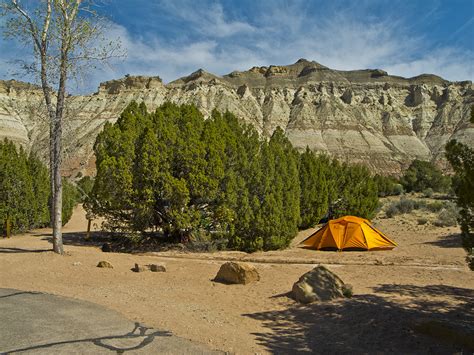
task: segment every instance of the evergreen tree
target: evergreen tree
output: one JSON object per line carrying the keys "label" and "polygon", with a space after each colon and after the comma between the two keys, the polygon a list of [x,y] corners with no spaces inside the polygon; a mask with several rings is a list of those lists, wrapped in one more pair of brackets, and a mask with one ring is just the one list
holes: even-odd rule
{"label": "evergreen tree", "polygon": [[450,181],[449,177],[444,176],[441,171],[432,164],[430,162],[418,160],[414,160],[404,174],[400,181],[407,192],[413,191],[420,192],[428,188],[432,188],[434,191],[443,192],[447,192],[450,186]]}
{"label": "evergreen tree", "polygon": [[34,155],[30,154],[28,161],[29,174],[32,179],[32,185],[34,198],[32,202],[32,218],[30,227],[38,228],[41,227],[46,227],[50,225],[50,210],[49,206],[50,202],[50,181],[49,183],[50,176],[49,171],[45,165]]}
{"label": "evergreen tree", "polygon": [[[89,212],[105,217],[111,229],[151,234],[177,240],[201,239],[210,240],[218,238],[225,240],[230,248],[249,251],[275,249],[287,246],[296,233],[301,220],[300,207],[303,200],[307,209],[301,214],[307,221],[316,219],[327,207],[328,201],[342,192],[357,194],[349,206],[354,210],[358,208],[367,216],[373,210],[371,181],[363,181],[365,170],[345,182],[344,190],[339,175],[345,172],[341,165],[326,158],[316,158],[310,151],[301,159],[280,128],[276,129],[271,138],[267,140],[261,138],[253,126],[241,124],[233,114],[214,111],[206,121],[195,106],[166,103],[150,114],[143,105],[132,102],[124,111],[115,124],[106,124],[95,143],[97,174],[89,201],[86,206]],[[305,169],[308,173],[302,178],[299,172]],[[302,192],[302,189],[315,190],[310,193]],[[320,190],[327,192],[321,198]],[[319,180],[313,181],[315,172]],[[355,182],[357,188],[349,189]],[[320,181],[326,182],[321,188]]]}
{"label": "evergreen tree", "polygon": [[[23,232],[33,228],[45,227],[50,225],[50,209],[49,205],[51,201],[49,179],[50,175],[46,166],[33,155],[28,156],[21,146],[18,150],[11,141],[4,140],[0,145],[0,230],[2,234],[6,233],[7,223],[10,227],[12,233]],[[77,202],[77,192],[74,185],[64,181],[65,187],[63,198],[63,222],[67,223],[72,213],[73,208]]]}
{"label": "evergreen tree", "polygon": [[460,216],[459,221],[461,226],[463,238],[463,244],[470,256],[470,266],[474,271],[474,181],[474,150],[465,145],[452,139],[446,146],[446,156],[452,167],[455,173],[453,180],[453,186],[457,199],[457,204],[460,208]]}
{"label": "evergreen tree", "polygon": [[300,185],[300,198],[301,220],[300,228],[304,229],[316,225],[328,210],[329,194],[328,178],[330,167],[330,160],[324,156],[317,156],[307,147],[300,157],[300,167],[299,171]]}
{"label": "evergreen tree", "polygon": [[0,216],[3,226],[3,230],[5,234],[7,222],[11,227],[11,231],[14,233],[28,230],[32,222],[34,215],[35,204],[34,203],[33,184],[29,173],[26,154],[21,147],[18,152],[13,142],[5,140],[3,144],[0,144]]}

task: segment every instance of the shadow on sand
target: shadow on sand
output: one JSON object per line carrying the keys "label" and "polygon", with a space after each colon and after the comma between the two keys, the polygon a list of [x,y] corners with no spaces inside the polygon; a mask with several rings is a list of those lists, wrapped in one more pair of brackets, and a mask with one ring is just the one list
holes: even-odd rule
{"label": "shadow on sand", "polygon": [[[121,354],[130,351],[142,349],[154,341],[155,337],[171,336],[171,333],[167,331],[160,331],[146,332],[152,329],[143,326],[138,323],[135,323],[134,329],[128,333],[94,338],[81,339],[75,340],[54,342],[46,344],[37,345],[30,346],[26,348],[17,349],[9,351],[8,354],[19,352],[39,350],[42,349],[46,349],[69,344],[90,343],[98,347],[112,351]],[[111,344],[110,342],[123,340],[124,339],[134,339],[141,340],[138,344],[127,347]],[[54,352],[54,349],[50,350]]]}
{"label": "shadow on sand", "polygon": [[[290,353],[314,353],[318,354],[337,353],[353,354],[370,353],[454,353],[470,347],[470,339],[474,339],[473,327],[474,321],[474,290],[437,285],[423,287],[407,285],[388,285],[379,286],[373,290],[380,295],[359,295],[352,298],[326,303],[316,303],[309,305],[296,305],[286,310],[262,312],[243,315],[260,321],[269,332],[255,333],[257,341],[271,352],[279,354]],[[414,330],[421,322],[434,320],[456,327],[465,337],[460,339],[446,339],[442,340],[424,335]]]}
{"label": "shadow on sand", "polygon": [[461,234],[451,234],[435,241],[426,242],[425,244],[427,244],[437,246],[443,248],[462,248],[462,239]]}
{"label": "shadow on sand", "polygon": [[25,249],[21,248],[5,247],[0,247],[0,254],[20,253],[38,253],[49,252],[52,250],[50,249]]}

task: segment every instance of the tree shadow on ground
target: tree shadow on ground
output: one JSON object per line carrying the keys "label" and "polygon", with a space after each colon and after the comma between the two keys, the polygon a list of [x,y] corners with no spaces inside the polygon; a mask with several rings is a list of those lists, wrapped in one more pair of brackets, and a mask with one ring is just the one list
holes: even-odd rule
{"label": "tree shadow on ground", "polygon": [[291,353],[313,353],[317,354],[338,353],[349,354],[372,353],[451,353],[460,351],[467,346],[463,343],[455,344],[421,334],[415,331],[417,325],[426,320],[437,320],[454,324],[473,337],[472,329],[468,324],[474,324],[474,313],[472,313],[474,298],[474,290],[437,285],[423,287],[407,285],[381,285],[373,290],[381,295],[359,295],[352,298],[308,305],[297,305],[285,310],[263,312],[243,315],[260,321],[269,332],[255,333],[257,342],[267,348],[270,352],[278,354]]}
{"label": "tree shadow on ground", "polygon": [[[139,253],[157,251],[166,251],[172,249],[178,249],[177,244],[169,241],[162,237],[152,236],[144,236],[136,239],[128,237],[126,233],[114,233],[98,231],[90,233],[89,239],[86,232],[66,232],[62,234],[64,245],[79,246],[89,246],[101,247],[107,243],[110,252],[125,253]],[[52,243],[52,238],[51,234],[41,234],[44,240]]]}
{"label": "tree shadow on ground", "polygon": [[432,241],[426,242],[423,244],[427,244],[437,246],[443,248],[462,248],[462,238],[461,234],[457,233],[459,234],[451,234],[443,237],[435,241]]}
{"label": "tree shadow on ground", "polygon": [[50,249],[25,249],[21,248],[5,247],[0,247],[0,254],[22,253],[38,253],[49,252],[52,250]]}
{"label": "tree shadow on ground", "polygon": [[[101,348],[109,350],[120,354],[129,351],[134,351],[142,349],[155,340],[155,337],[167,337],[173,335],[167,331],[154,331],[148,332],[153,328],[148,328],[137,323],[136,322],[133,330],[125,334],[121,334],[92,338],[73,340],[53,342],[48,344],[34,345],[24,348],[17,349],[9,351],[9,354],[18,352],[31,351],[36,351],[42,349],[50,349],[56,347],[69,344],[90,343],[98,347],[97,351]],[[139,344],[126,347],[119,345],[110,344],[110,341],[119,341],[125,339],[135,339],[140,340]]]}

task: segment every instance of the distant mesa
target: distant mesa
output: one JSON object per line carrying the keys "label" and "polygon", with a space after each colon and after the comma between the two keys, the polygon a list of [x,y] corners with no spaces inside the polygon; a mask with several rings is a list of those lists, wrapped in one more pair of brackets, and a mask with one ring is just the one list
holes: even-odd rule
{"label": "distant mesa", "polygon": [[158,88],[163,86],[162,79],[158,76],[154,76],[150,77],[146,76],[132,76],[127,74],[124,78],[109,81],[101,83],[99,87],[99,93],[116,94],[123,91],[137,90],[152,89]]}
{"label": "distant mesa", "polygon": [[[74,117],[65,127],[64,134],[65,155],[64,174],[68,176],[95,174],[94,140],[106,122],[115,122],[130,101],[144,102],[151,111],[166,102],[195,105],[208,118],[214,109],[223,112],[230,110],[245,123],[253,125],[261,135],[269,135],[280,126],[297,149],[309,148],[348,162],[365,164],[375,172],[398,174],[414,159],[430,160],[446,168],[443,148],[446,141],[453,138],[470,145],[474,144],[474,127],[469,121],[470,108],[474,100],[474,88],[471,81],[450,82],[436,75],[424,74],[409,78],[392,75],[381,69],[336,70],[303,58],[290,65],[276,65],[256,66],[244,71],[233,71],[226,75],[216,75],[201,69],[166,84],[157,76],[140,76],[128,75],[122,78],[101,83],[98,92],[93,95],[72,96],[68,98]],[[48,127],[40,116],[43,99],[41,89],[33,85],[12,80],[0,82],[0,139],[6,137],[37,153],[44,161],[48,162]]]}

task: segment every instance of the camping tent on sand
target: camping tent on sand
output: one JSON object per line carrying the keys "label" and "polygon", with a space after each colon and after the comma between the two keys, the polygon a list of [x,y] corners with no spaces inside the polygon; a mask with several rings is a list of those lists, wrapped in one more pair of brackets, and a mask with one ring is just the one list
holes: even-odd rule
{"label": "camping tent on sand", "polygon": [[368,220],[353,216],[346,216],[333,220],[331,220],[325,225],[302,242],[306,248],[322,250],[377,250],[392,249],[397,245],[387,237],[380,231],[373,227]]}

